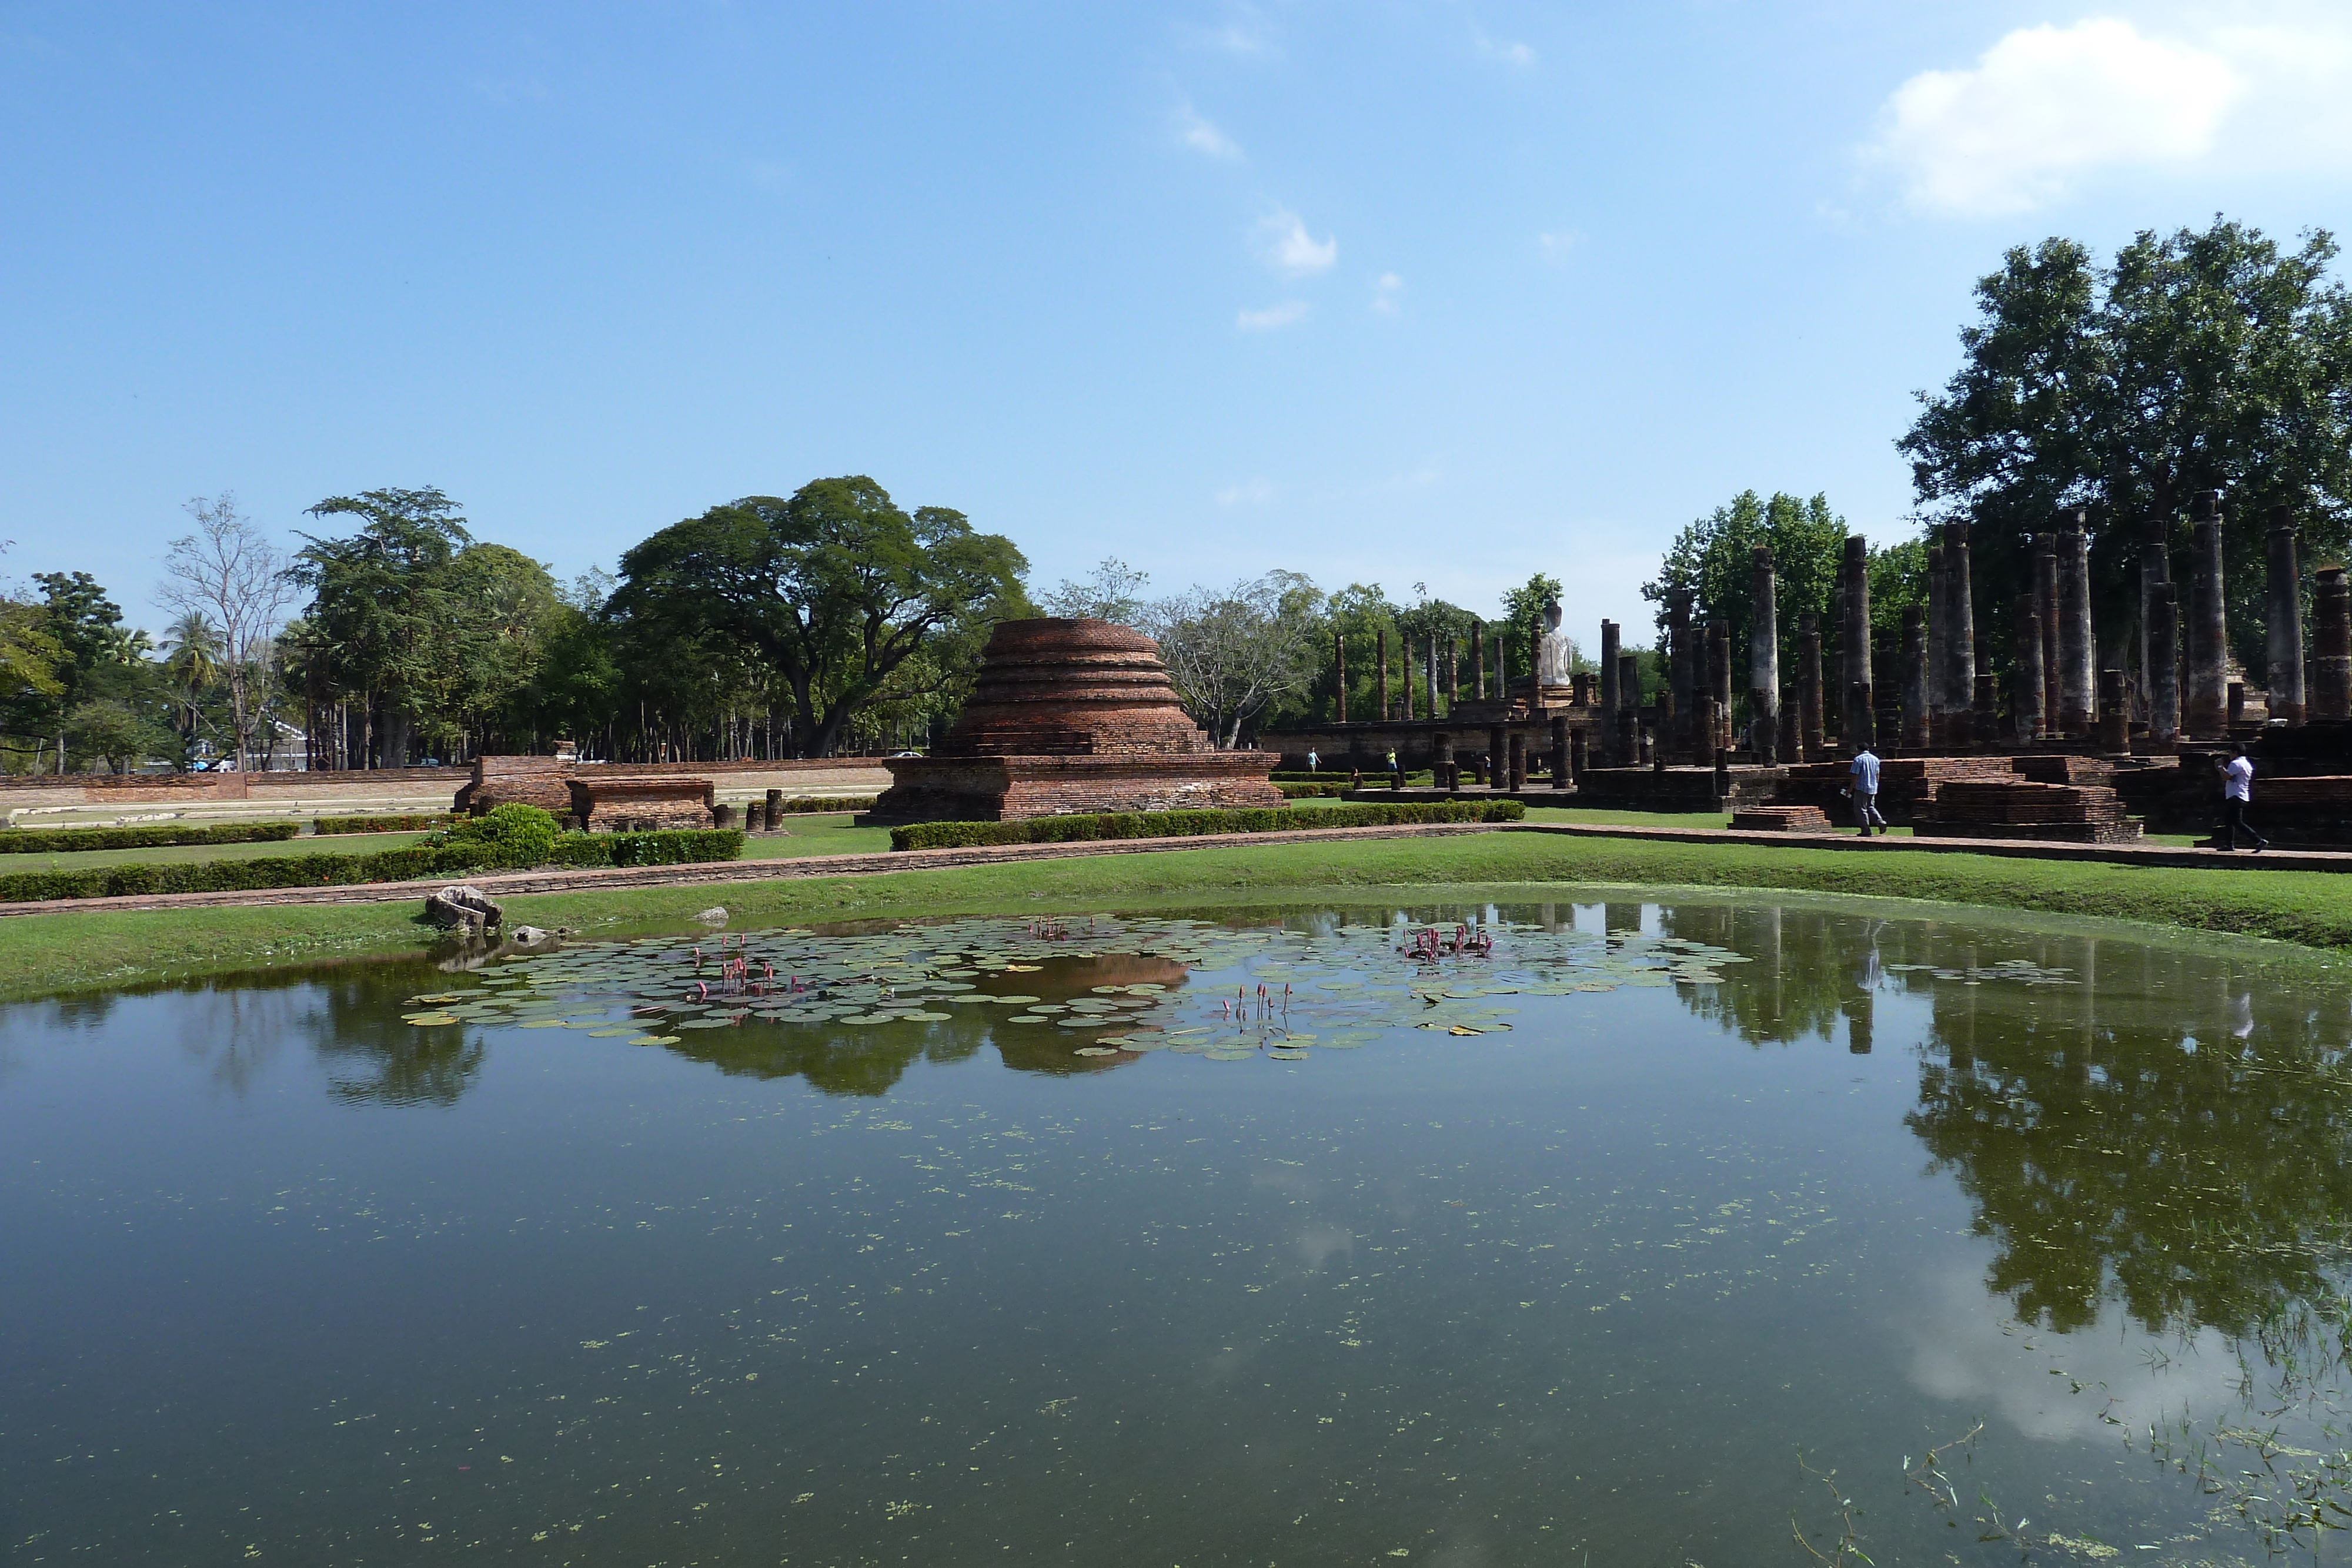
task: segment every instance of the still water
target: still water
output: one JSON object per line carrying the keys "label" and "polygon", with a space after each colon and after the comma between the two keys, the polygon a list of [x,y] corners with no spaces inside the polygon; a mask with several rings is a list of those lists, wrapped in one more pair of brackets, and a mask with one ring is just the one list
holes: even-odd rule
{"label": "still water", "polygon": [[10,1563],[2197,1563],[2339,1560],[2352,1480],[2340,1434],[2352,1176],[2352,989],[2243,948],[2178,946],[2002,916],[1927,922],[1799,903],[1574,903],[996,921],[652,938],[449,967],[408,962],[11,1009],[0,1015],[0,1527]]}

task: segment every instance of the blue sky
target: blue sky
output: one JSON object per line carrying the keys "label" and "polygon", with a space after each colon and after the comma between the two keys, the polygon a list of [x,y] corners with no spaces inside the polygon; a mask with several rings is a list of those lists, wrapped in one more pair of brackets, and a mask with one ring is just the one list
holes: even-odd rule
{"label": "blue sky", "polygon": [[905,504],[951,505],[1025,549],[1040,590],[1117,553],[1171,590],[1283,568],[1487,609],[1535,569],[1563,578],[1570,630],[1587,639],[1604,614],[1648,630],[1638,588],[1675,528],[1745,487],[1818,491],[1874,538],[1908,532],[1909,478],[1893,449],[1919,389],[1950,374],[1971,284],[2008,246],[2063,232],[2097,246],[2226,213],[2278,234],[2346,225],[2352,186],[2352,11],[2326,6],[1224,5],[138,6],[11,3],[0,15],[0,521],[5,572],[90,569],[142,622],[184,499],[225,490],[289,542],[310,502],[366,486],[438,485],[463,504],[478,535],[525,549],[566,577],[711,504],[840,473],[870,473]]}

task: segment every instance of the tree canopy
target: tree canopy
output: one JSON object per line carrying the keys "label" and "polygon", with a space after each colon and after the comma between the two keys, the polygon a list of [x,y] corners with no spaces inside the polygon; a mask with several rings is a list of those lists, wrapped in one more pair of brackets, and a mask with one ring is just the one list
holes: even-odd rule
{"label": "tree canopy", "polygon": [[932,506],[904,512],[872,478],[849,476],[813,482],[788,497],[749,497],[667,528],[627,552],[605,615],[674,643],[717,638],[737,641],[777,673],[797,717],[793,732],[803,756],[828,755],[856,715],[878,704],[938,695],[966,679],[992,621],[1032,612],[1022,582],[1026,560],[1007,538],[974,531],[962,513]]}
{"label": "tree canopy", "polygon": [[2022,537],[2049,528],[2060,505],[2087,507],[2094,567],[2108,626],[2120,633],[2137,612],[2127,587],[2145,521],[2154,518],[2183,543],[2179,517],[2196,491],[2223,491],[2232,621],[2242,628],[2241,655],[2260,665],[2254,604],[2271,505],[2290,507],[2315,551],[2342,552],[2352,523],[2352,294],[2327,274],[2338,248],[2331,235],[2315,229],[2285,249],[2253,228],[2219,217],[2204,231],[2142,232],[2102,268],[2084,245],[2061,237],[2011,249],[1975,289],[1979,319],[1961,330],[1962,364],[1940,392],[1919,392],[1920,414],[1896,445],[1911,464],[1915,491],[1927,518],[1971,522],[1975,585],[1999,626],[2025,582]]}

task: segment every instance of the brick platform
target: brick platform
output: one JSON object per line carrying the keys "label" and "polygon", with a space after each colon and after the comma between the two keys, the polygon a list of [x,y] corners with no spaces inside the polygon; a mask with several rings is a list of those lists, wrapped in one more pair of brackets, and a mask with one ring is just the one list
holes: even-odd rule
{"label": "brick platform", "polygon": [[1763,806],[1745,808],[1732,813],[1730,825],[1731,831],[1774,831],[1799,833],[1828,833],[1835,831],[1834,825],[1818,807],[1805,806]]}
{"label": "brick platform", "polygon": [[2141,838],[2141,825],[2126,815],[2124,805],[2115,789],[2105,785],[2046,783],[2020,779],[2008,780],[1951,780],[1938,786],[1932,804],[1914,817],[1914,832],[1921,836],[1988,838],[2097,843],[2132,843]]}
{"label": "brick platform", "polygon": [[592,778],[572,777],[567,782],[566,810],[583,830],[593,831],[635,831],[707,829],[713,825],[714,789],[710,779],[683,777],[601,775]]}

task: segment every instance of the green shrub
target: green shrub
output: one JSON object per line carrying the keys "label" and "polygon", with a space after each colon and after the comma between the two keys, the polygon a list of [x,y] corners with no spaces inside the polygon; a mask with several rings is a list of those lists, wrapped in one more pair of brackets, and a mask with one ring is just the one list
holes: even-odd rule
{"label": "green shrub", "polygon": [[556,818],[543,809],[522,802],[507,802],[480,816],[459,818],[430,842],[454,850],[472,850],[489,857],[484,864],[529,866],[547,862],[562,831]]}
{"label": "green shrub", "polygon": [[1350,803],[1298,814],[1283,808],[1222,810],[1202,810],[1054,816],[1006,822],[930,822],[892,829],[892,848],[898,850],[1313,830],[1393,824],[1521,821],[1526,809],[1515,800],[1489,801],[1375,804]]}
{"label": "green shrub", "polygon": [[1303,782],[1277,781],[1275,787],[1287,799],[1336,799],[1344,795],[1353,787],[1344,780],[1309,783]]}
{"label": "green shrub", "polygon": [[703,830],[619,834],[563,833],[535,860],[518,860],[513,846],[476,839],[378,852],[373,854],[325,853],[176,864],[138,864],[0,876],[0,902],[363,883],[423,879],[538,866],[660,865],[729,861],[739,857],[744,836],[738,831]]}
{"label": "green shrub", "polygon": [[203,825],[0,830],[0,853],[60,853],[72,852],[226,843],[283,841],[296,837],[301,830],[299,821]]}
{"label": "green shrub", "polygon": [[420,814],[395,814],[359,817],[320,817],[313,819],[313,833],[319,836],[408,831],[444,828],[457,820],[450,812]]}

